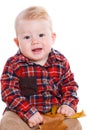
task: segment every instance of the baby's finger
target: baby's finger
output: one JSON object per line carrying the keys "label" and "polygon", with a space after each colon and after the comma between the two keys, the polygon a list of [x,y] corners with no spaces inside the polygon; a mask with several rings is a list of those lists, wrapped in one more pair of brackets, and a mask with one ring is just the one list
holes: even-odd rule
{"label": "baby's finger", "polygon": [[57,113],[61,113],[61,109],[59,108],[57,111]]}
{"label": "baby's finger", "polygon": [[33,123],[28,123],[31,128],[34,126]]}
{"label": "baby's finger", "polygon": [[31,128],[35,126],[36,126],[36,122],[29,121],[28,123]]}

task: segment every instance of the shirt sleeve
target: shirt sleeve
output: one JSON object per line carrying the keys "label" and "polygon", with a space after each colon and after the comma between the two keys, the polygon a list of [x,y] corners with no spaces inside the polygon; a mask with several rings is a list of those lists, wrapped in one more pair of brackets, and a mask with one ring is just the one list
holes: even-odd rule
{"label": "shirt sleeve", "polygon": [[1,90],[2,100],[6,103],[7,107],[7,110],[10,110],[17,113],[24,121],[27,121],[33,114],[37,112],[37,110],[34,106],[30,105],[28,99],[27,101],[26,97],[22,96],[20,90],[19,82],[19,78],[15,75],[12,67],[13,67],[11,63],[7,62],[4,68],[4,70],[1,77]]}
{"label": "shirt sleeve", "polygon": [[62,95],[61,100],[61,104],[63,105],[67,105],[74,109],[76,112],[77,108],[77,105],[79,100],[77,96],[78,85],[75,81],[74,79],[74,75],[71,71],[69,63],[67,59],[65,59],[64,66],[63,71],[62,69],[61,83],[61,93],[62,93],[61,97]]}

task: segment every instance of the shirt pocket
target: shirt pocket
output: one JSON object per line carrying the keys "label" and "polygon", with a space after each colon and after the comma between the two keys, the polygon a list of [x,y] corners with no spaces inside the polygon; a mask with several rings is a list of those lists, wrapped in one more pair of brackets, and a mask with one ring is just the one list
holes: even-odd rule
{"label": "shirt pocket", "polygon": [[20,78],[19,83],[21,91],[21,94],[24,96],[29,96],[37,94],[37,88],[36,77],[34,76],[32,77],[26,77]]}

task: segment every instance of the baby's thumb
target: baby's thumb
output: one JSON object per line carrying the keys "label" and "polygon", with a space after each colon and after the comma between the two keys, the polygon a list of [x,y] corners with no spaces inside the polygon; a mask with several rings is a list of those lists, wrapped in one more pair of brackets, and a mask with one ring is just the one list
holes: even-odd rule
{"label": "baby's thumb", "polygon": [[61,111],[60,106],[57,111],[57,113],[61,113]]}

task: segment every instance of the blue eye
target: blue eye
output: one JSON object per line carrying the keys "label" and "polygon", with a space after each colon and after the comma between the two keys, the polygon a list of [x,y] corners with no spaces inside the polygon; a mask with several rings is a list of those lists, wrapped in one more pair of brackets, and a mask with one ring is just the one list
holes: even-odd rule
{"label": "blue eye", "polygon": [[30,39],[30,36],[26,36],[23,38],[27,39]]}

